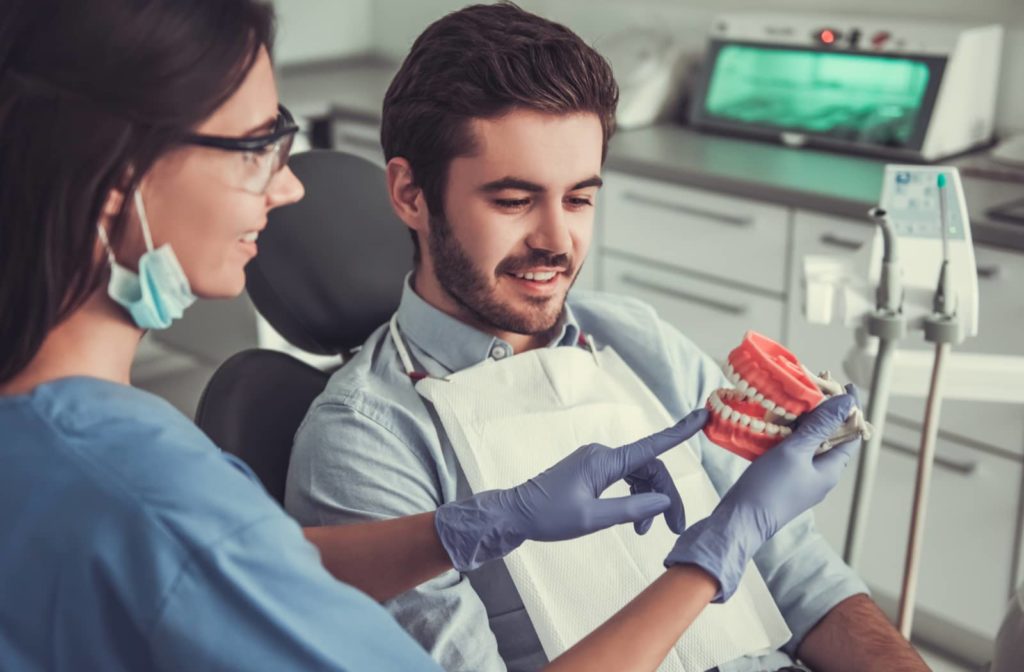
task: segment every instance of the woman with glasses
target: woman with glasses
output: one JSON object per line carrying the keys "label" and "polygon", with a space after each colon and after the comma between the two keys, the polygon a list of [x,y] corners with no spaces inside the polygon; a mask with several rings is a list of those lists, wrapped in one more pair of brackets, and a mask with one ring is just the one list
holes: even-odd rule
{"label": "woman with glasses", "polygon": [[[659,513],[677,533],[685,526],[681,499],[658,456],[696,433],[708,417],[702,409],[666,431],[621,448],[586,445],[536,478],[510,489],[485,492],[420,515],[361,525],[301,530],[264,492],[247,466],[216,448],[191,422],[163,401],[130,386],[129,368],[144,331],[165,328],[197,299],[238,296],[269,210],[301,199],[304,188],[286,166],[297,125],[278,100],[269,55],[273,29],[272,9],[255,0],[0,0],[0,539],[0,670],[268,669],[426,670],[437,667],[372,598],[385,600],[453,567],[460,570],[502,557],[527,540],[562,541],[627,521],[644,531]],[[719,588],[714,574],[693,564],[680,564],[609,623],[554,664],[562,669],[653,668]],[[625,477],[635,495],[599,500],[603,490]],[[748,494],[773,476],[754,466]]]}

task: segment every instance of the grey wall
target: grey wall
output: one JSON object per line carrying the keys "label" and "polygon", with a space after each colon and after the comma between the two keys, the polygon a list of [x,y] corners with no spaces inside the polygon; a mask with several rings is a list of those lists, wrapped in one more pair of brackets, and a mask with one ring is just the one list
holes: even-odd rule
{"label": "grey wall", "polygon": [[[853,6],[858,14],[918,19],[985,21],[1001,23],[1007,27],[997,125],[1001,133],[1024,132],[1024,0],[837,0],[588,0],[519,0],[522,7],[566,24],[590,42],[599,45],[601,38],[629,26],[650,26],[671,27],[688,48],[699,52],[711,18],[720,12],[755,10],[760,11],[798,11],[817,14],[844,13]],[[434,19],[469,3],[461,0],[372,0],[371,20],[374,48],[397,59],[402,58],[419,32]]]}
{"label": "grey wall", "polygon": [[273,0],[278,16],[278,32],[275,56],[277,65],[287,65],[302,62],[355,55],[372,49],[371,12],[372,0]]}

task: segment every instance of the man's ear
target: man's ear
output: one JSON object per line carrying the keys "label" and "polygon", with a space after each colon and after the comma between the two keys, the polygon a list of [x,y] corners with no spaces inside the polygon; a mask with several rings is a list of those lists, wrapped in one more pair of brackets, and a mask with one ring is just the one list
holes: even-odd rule
{"label": "man's ear", "polygon": [[397,216],[411,229],[424,237],[428,235],[429,229],[429,212],[422,189],[415,182],[411,165],[405,158],[395,157],[389,161],[386,168],[388,191],[392,207]]}

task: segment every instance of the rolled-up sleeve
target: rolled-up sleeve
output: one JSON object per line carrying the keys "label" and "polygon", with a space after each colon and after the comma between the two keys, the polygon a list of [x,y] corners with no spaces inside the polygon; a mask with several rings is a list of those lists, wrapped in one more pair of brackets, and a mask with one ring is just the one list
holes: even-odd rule
{"label": "rolled-up sleeve", "polygon": [[[335,400],[316,403],[296,435],[288,477],[285,502],[287,511],[305,526],[332,525],[393,518],[435,510],[444,500],[437,467],[425,446],[414,445],[352,405]],[[385,606],[411,636],[420,643],[443,668],[450,670],[505,670],[483,604],[467,578],[452,570],[387,602]]]}

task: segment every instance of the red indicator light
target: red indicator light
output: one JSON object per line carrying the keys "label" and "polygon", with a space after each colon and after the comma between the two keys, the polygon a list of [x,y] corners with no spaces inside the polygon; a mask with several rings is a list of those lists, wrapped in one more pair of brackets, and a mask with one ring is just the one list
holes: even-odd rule
{"label": "red indicator light", "polygon": [[819,37],[820,41],[824,44],[830,45],[835,43],[836,39],[836,34],[832,30],[826,29],[820,32]]}

